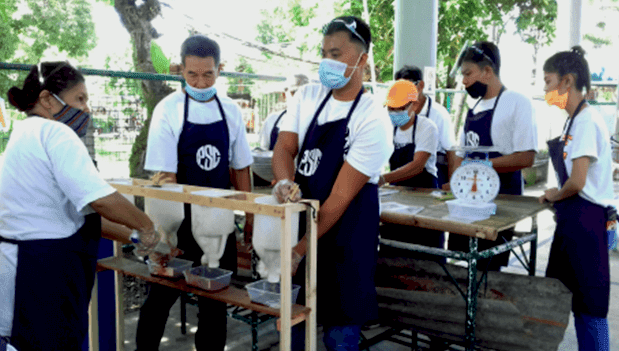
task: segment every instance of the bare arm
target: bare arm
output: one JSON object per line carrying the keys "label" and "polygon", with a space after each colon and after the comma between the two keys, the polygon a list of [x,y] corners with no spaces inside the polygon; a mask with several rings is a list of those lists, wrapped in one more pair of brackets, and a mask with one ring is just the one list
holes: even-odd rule
{"label": "bare arm", "polygon": [[251,192],[251,185],[250,170],[249,166],[242,169],[237,170],[235,169],[231,169],[230,172],[231,177],[231,181],[235,189],[241,191],[247,192]]}
{"label": "bare arm", "polygon": [[490,159],[493,165],[493,168],[499,173],[515,172],[524,168],[530,167],[534,164],[535,151],[526,151],[522,152],[517,152],[512,154]]}
{"label": "bare arm", "polygon": [[276,182],[277,181],[285,179],[293,180],[295,170],[294,159],[298,153],[298,133],[286,132],[280,132],[273,152],[272,163],[272,168]]}
{"label": "bare arm", "polygon": [[405,165],[384,175],[384,181],[390,183],[397,182],[409,179],[421,173],[425,167],[426,164],[430,156],[430,153],[423,151],[418,151],[420,152],[415,152],[413,160]]}
{"label": "bare arm", "polygon": [[94,201],[90,204],[93,209],[103,217],[111,221],[125,226],[131,229],[136,229],[142,232],[149,232],[154,230],[154,224],[147,215],[132,204],[124,197],[116,191],[114,193]]}
{"label": "bare arm", "polygon": [[102,237],[108,239],[120,242],[126,244],[131,244],[130,236],[132,231],[127,227],[117,223],[112,222],[105,218],[102,218]]}
{"label": "bare arm", "polygon": [[447,180],[449,181],[451,178],[451,176],[455,170],[459,165],[459,162],[457,167],[456,165],[456,161],[457,157],[455,151],[447,151],[446,154],[447,159],[448,163],[448,176]]}
{"label": "bare arm", "polygon": [[583,189],[586,183],[586,179],[590,162],[590,157],[584,156],[573,160],[573,168],[570,176],[561,189],[553,188],[546,191],[544,195],[540,198],[540,202],[546,201],[553,202],[559,201],[568,198],[577,194]]}
{"label": "bare arm", "polygon": [[[348,163],[344,162],[329,196],[320,208],[318,222],[318,239],[320,239],[327,231],[333,227],[342,216],[351,202],[357,195],[370,178],[354,168]],[[305,255],[307,250],[307,240],[305,235],[293,249],[301,256]]]}

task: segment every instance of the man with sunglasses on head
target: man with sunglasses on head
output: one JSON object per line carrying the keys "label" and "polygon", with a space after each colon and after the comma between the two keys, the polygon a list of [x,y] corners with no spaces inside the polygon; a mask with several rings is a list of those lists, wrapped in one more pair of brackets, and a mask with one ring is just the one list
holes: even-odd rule
{"label": "man with sunglasses on head", "polygon": [[[538,148],[537,143],[538,138],[536,121],[533,114],[532,100],[522,94],[505,88],[500,79],[500,54],[497,46],[490,42],[478,42],[466,49],[457,60],[463,76],[462,81],[468,94],[475,99],[479,99],[468,112],[460,137],[460,146],[481,146],[492,147],[498,151],[489,153],[489,159],[500,178],[500,194],[522,195],[524,186],[521,169],[532,166]],[[509,251],[491,258],[479,261],[479,268],[497,271],[508,264]],[[499,245],[511,240],[514,233],[512,228],[500,233],[496,241],[480,240],[478,250],[482,251]],[[454,235],[449,238],[449,249],[469,252],[468,236]],[[456,168],[461,164],[465,152],[457,152]],[[473,157],[485,158],[485,154],[473,153]]]}
{"label": "man with sunglasses on head", "polygon": [[[318,317],[324,328],[324,339],[327,350],[358,350],[361,325],[378,317],[377,295],[374,283],[378,241],[379,217],[378,182],[380,173],[393,151],[392,128],[386,111],[367,94],[363,94],[363,75],[371,40],[370,27],[359,18],[347,16],[336,18],[325,27],[322,48],[323,59],[319,67],[320,85],[307,85],[298,90],[288,108],[288,117],[282,122],[273,158],[273,170],[277,183],[273,192],[280,202],[288,197],[295,182],[299,185],[304,198],[319,200],[321,205],[318,221],[318,286]],[[299,233],[300,241],[293,249],[293,281],[303,285],[304,266],[307,243],[304,233]],[[302,345],[302,331],[295,327],[293,334],[293,349],[300,349]],[[298,154],[296,172],[294,161]],[[305,225],[299,225],[302,232]]]}

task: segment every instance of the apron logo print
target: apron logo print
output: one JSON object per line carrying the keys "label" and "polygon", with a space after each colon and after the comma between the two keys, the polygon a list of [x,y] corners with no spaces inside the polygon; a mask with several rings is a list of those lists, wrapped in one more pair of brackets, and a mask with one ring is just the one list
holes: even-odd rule
{"label": "apron logo print", "polygon": [[305,150],[299,166],[298,172],[302,175],[308,177],[314,175],[319,165],[320,161],[322,157],[322,152],[317,148],[310,150]]}
{"label": "apron logo print", "polygon": [[479,136],[476,132],[472,131],[470,131],[466,133],[466,145],[469,146],[479,146],[480,137]]}
{"label": "apron logo print", "polygon": [[210,171],[214,169],[219,165],[221,158],[221,154],[219,150],[214,146],[209,144],[210,145],[205,145],[199,148],[196,153],[196,162],[200,168],[206,171]]}

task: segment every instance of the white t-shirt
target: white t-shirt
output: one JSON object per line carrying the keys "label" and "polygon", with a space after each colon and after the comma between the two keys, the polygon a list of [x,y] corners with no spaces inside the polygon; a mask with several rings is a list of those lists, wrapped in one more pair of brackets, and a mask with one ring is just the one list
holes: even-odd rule
{"label": "white t-shirt", "polygon": [[[414,138],[415,146],[415,153],[422,151],[431,154],[425,166],[426,170],[435,177],[437,177],[437,169],[436,164],[438,140],[438,130],[436,124],[431,120],[423,116],[417,116],[417,126]],[[401,148],[413,143],[413,132],[414,126],[412,126],[403,132],[400,128],[397,128],[394,138],[395,149]],[[413,162],[412,158],[409,162]]]}
{"label": "white t-shirt", "polygon": [[[272,131],[276,126],[276,121],[284,111],[278,111],[269,115],[265,121],[262,127],[260,134],[260,145],[263,150],[269,150],[271,139],[271,135]],[[281,119],[277,122],[277,126],[281,125],[283,119],[286,118],[286,114],[284,114]]]}
{"label": "white t-shirt", "polygon": [[[538,145],[537,124],[535,119],[531,100],[522,94],[515,91],[506,89],[501,95],[494,113],[491,128],[491,136],[494,146],[502,155],[509,155],[516,152],[533,151],[538,152]],[[476,113],[492,109],[496,101],[496,97],[488,100],[481,100],[472,112]],[[466,138],[463,125],[460,132],[460,145],[464,147]],[[458,150],[457,154],[460,158],[464,156],[464,152]]]}
{"label": "white t-shirt", "polygon": [[[570,131],[571,139],[568,139],[568,143],[564,150],[568,154],[564,161],[566,166],[568,178],[571,174],[574,159],[585,156],[590,157],[590,163],[584,188],[579,193],[580,196],[592,202],[603,206],[610,205],[614,197],[612,175],[612,163],[609,132],[603,119],[594,109],[586,106],[575,118]],[[564,130],[562,135],[565,135],[566,130]]]}
{"label": "white t-shirt", "polygon": [[[183,128],[185,93],[180,90],[169,95],[157,104],[154,110],[149,132],[145,164],[145,169],[153,171],[160,171],[177,173],[178,160],[177,145]],[[229,161],[230,167],[237,170],[247,167],[253,163],[249,144],[247,138],[241,110],[236,103],[227,97],[218,95],[225,113],[229,134]],[[188,121],[197,124],[210,124],[223,120],[216,100],[202,103],[189,98]]]}
{"label": "white t-shirt", "polygon": [[440,104],[433,98],[430,112],[428,116],[428,108],[430,97],[426,97],[426,101],[419,115],[428,118],[434,122],[438,131],[438,143],[437,152],[444,153],[454,147],[455,143],[455,135],[450,115],[446,108]]}
{"label": "white t-shirt", "polygon": [[[0,175],[0,237],[18,240],[59,239],[71,236],[84,224],[84,214],[92,212],[89,203],[116,192],[113,188],[100,177],[83,143],[72,129],[62,123],[37,117],[31,117],[16,123],[5,152],[5,160]],[[2,302],[0,310],[0,334],[9,335],[12,322],[14,288],[17,260],[17,246],[3,242],[0,246],[0,287],[0,298]]]}
{"label": "white t-shirt", "polygon": [[[368,182],[376,184],[379,176],[384,166],[388,161],[393,151],[393,128],[386,110],[368,94],[363,94],[351,117],[348,125],[349,137],[345,146],[350,149],[344,158],[353,168],[371,178]],[[299,152],[307,132],[315,113],[330,90],[322,85],[313,84],[304,86],[298,90],[291,101],[287,110],[290,115],[282,119],[280,126],[280,131],[294,132],[298,134],[299,146]],[[346,118],[354,101],[343,102],[330,97],[319,116],[317,121],[318,125],[339,120]]]}

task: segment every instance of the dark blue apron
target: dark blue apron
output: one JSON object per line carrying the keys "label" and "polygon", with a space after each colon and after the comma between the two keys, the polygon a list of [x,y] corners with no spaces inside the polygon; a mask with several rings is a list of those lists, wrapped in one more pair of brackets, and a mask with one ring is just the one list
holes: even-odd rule
{"label": "dark blue apron", "polygon": [[[473,108],[468,111],[464,129],[465,136],[470,131],[475,132],[479,137],[479,146],[494,146],[491,134],[491,130],[493,118],[499,100],[505,88],[502,87],[495,101],[493,108],[489,110],[482,111],[476,114],[472,112],[481,100],[480,98]],[[499,194],[522,195],[523,187],[522,175],[520,170],[514,172],[498,173],[500,180],[500,185]],[[489,262],[487,259],[479,260],[479,267],[482,269],[488,267],[489,270],[499,270],[501,266],[506,266],[509,261],[509,251],[493,257]],[[500,233],[495,241],[483,240],[479,240],[479,251],[485,250],[502,244],[506,241],[510,241],[513,237],[514,229],[509,229]],[[469,250],[469,241],[467,236],[459,235],[451,235],[449,241],[449,249],[468,252]],[[489,152],[489,158],[494,158],[502,156],[500,152]],[[481,153],[472,153],[470,157],[475,157],[486,158],[485,154]],[[468,147],[468,139],[464,137]]]}
{"label": "dark blue apron", "polygon": [[[609,310],[610,282],[608,246],[608,237],[606,233],[607,208],[593,203],[576,194],[568,198],[554,203],[554,207],[556,211],[556,227],[550,253],[546,276],[556,278],[562,281],[573,293],[572,310],[576,313],[580,313],[602,318],[606,318]],[[569,177],[564,161],[566,156],[564,149],[568,142],[573,121],[577,116],[585,102],[584,98],[577,108],[563,136],[548,141],[549,153],[561,187],[565,184]]]}
{"label": "dark blue apron", "polygon": [[[184,107],[183,128],[179,138],[177,150],[178,158],[177,181],[180,184],[226,189],[230,187],[229,152],[230,138],[225,114],[221,103],[216,94],[215,99],[218,106],[222,119],[216,122],[208,124],[196,124],[188,121],[189,97],[186,93]],[[191,204],[185,204],[185,218],[178,232],[178,247],[185,251],[184,258],[199,262],[203,253],[193,236],[191,232]]]}
{"label": "dark blue apron", "polygon": [[[397,145],[389,161],[391,172],[413,161],[416,148],[415,140],[418,117],[416,115],[412,130],[412,143],[406,145],[398,148]],[[426,188],[437,188],[437,179],[427,171],[424,165],[422,172],[413,177],[393,184],[397,186],[402,186]],[[398,127],[394,127],[394,138],[397,131]]]}
{"label": "dark blue apron", "polygon": [[280,128],[279,130],[278,124],[282,117],[286,114],[287,110],[284,110],[279,116],[276,120],[274,124],[270,135],[270,139],[269,150],[273,150],[277,140],[279,132]]}
{"label": "dark blue apron", "polygon": [[[177,183],[182,184],[218,188],[230,188],[229,151],[230,139],[224,111],[219,98],[214,96],[223,120],[208,124],[196,124],[188,121],[188,112],[189,98],[186,94],[184,109],[183,128],[179,137],[177,153],[178,154]],[[181,294],[179,290],[152,283],[147,299],[141,309],[136,335],[136,345],[138,349],[151,350],[158,349],[160,341],[163,336],[170,309]],[[195,335],[195,342],[197,350],[224,350],[227,332],[226,315],[226,304],[206,298],[198,297],[198,329]],[[178,246],[185,253],[178,257],[194,261],[194,266],[200,265],[203,252],[193,237],[191,221],[191,204],[185,204],[184,209],[185,217],[177,233]],[[220,261],[220,267],[232,271],[236,275],[237,265],[236,240],[234,235],[229,235],[223,255]]]}
{"label": "dark blue apron", "polygon": [[67,238],[59,239],[45,239],[21,241],[4,239],[0,240],[18,245],[18,256],[15,289],[15,301],[11,340],[12,345],[19,350],[80,350],[85,341],[88,331],[88,308],[94,283],[98,249],[101,235],[101,216],[95,213],[85,216],[85,222],[77,232]]}
{"label": "dark blue apron", "polygon": [[[350,204],[339,221],[318,241],[318,285],[324,287],[318,291],[318,301],[319,317],[322,323],[328,325],[360,325],[379,316],[374,278],[377,256],[379,220],[378,185],[367,183]],[[297,171],[295,178],[305,198],[318,199],[322,205],[329,196],[338,175],[344,163],[345,143],[348,132],[348,123],[363,93],[362,89],[354,101],[346,118],[318,125],[317,121],[320,114],[333,92],[329,92],[316,111],[307,132],[299,154]],[[293,280],[304,285],[304,261]]]}

